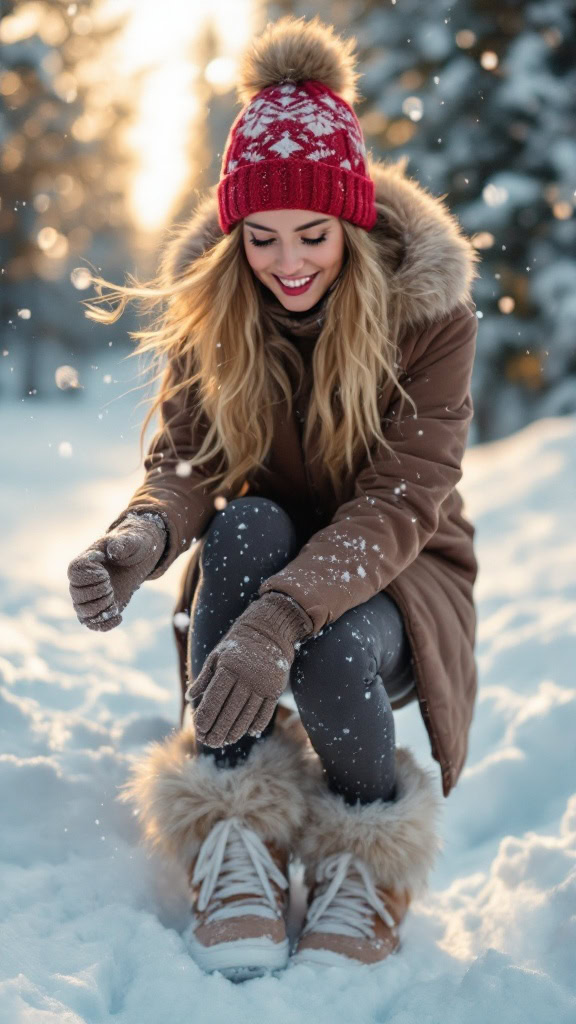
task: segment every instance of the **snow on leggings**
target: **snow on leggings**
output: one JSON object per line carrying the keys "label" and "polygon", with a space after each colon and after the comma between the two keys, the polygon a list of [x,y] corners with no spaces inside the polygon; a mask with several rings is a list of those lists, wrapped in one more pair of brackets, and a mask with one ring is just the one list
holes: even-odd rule
{"label": "snow on leggings", "polygon": [[[320,759],[330,789],[351,803],[393,799],[395,791],[395,725],[389,697],[401,696],[414,687],[410,647],[399,608],[386,592],[380,592],[364,603],[353,608],[303,642],[294,659],[289,682],[303,724]],[[249,603],[256,598],[260,584],[287,564],[299,551],[297,531],[286,511],[270,499],[248,496],[234,499],[213,517],[203,542],[198,583],[190,613],[189,658],[192,679],[197,678],[206,657]],[[198,753],[214,756],[221,767],[233,767],[247,756],[254,743],[264,742],[274,726],[274,717],[260,738],[245,736],[235,743],[217,749],[198,743]]]}

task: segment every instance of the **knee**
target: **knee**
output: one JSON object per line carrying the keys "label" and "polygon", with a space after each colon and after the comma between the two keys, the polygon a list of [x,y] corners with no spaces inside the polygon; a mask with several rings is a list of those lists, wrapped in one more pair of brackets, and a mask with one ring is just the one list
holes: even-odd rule
{"label": "knee", "polygon": [[230,500],[225,508],[215,514],[205,535],[202,550],[202,560],[206,559],[210,554],[223,549],[227,552],[245,550],[254,544],[261,552],[272,545],[278,554],[285,554],[288,559],[294,551],[296,542],[296,530],[289,516],[283,508],[270,499],[248,495]]}
{"label": "knee", "polygon": [[357,701],[358,697],[370,688],[377,677],[377,660],[369,640],[358,627],[357,616],[354,608],[308,640],[302,647],[294,664],[291,681],[294,698],[300,710],[305,706],[321,705],[327,698],[331,703],[337,701],[341,704]]}

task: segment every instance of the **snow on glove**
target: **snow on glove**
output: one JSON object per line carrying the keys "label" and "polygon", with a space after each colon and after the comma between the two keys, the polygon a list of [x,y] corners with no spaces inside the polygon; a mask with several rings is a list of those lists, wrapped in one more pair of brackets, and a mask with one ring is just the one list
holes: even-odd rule
{"label": "snow on glove", "polygon": [[270,721],[279,698],[286,686],[295,654],[295,645],[313,632],[312,619],[296,601],[284,594],[270,591],[253,601],[236,620],[225,635],[209,654],[195,682],[190,684],[186,692],[186,699],[196,707],[194,714],[196,737],[202,743],[212,747],[219,747],[236,742],[245,734],[259,735]]}
{"label": "snow on glove", "polygon": [[157,565],[165,548],[167,531],[158,515],[145,513],[138,515],[129,515],[110,531],[70,562],[67,571],[71,596],[79,621],[92,630],[107,631],[120,624],[122,620],[121,612],[126,606],[134,593]]}

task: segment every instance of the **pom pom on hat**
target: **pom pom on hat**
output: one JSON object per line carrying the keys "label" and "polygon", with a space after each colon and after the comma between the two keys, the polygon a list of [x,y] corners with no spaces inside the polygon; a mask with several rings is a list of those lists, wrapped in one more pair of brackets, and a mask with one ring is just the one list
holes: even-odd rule
{"label": "pom pom on hat", "polygon": [[248,104],[260,91],[270,86],[286,81],[298,82],[308,80],[315,80],[326,86],[352,106],[359,98],[355,85],[360,75],[355,70],[355,60],[352,53],[356,44],[355,37],[343,40],[336,36],[332,27],[321,22],[318,16],[309,21],[291,16],[287,16],[274,23],[270,21],[261,36],[256,38],[240,60],[237,92],[239,103]]}

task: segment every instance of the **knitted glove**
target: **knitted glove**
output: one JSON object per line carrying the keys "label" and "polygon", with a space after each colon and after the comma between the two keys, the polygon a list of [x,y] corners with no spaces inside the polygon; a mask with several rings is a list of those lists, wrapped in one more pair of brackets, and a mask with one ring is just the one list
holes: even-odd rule
{"label": "knitted glove", "polygon": [[167,535],[167,530],[158,514],[145,512],[140,514],[130,513],[116,526],[70,562],[67,573],[70,585],[70,593],[79,621],[92,630],[107,631],[120,624],[122,617],[120,613],[126,606],[133,594],[157,565],[164,551]]}
{"label": "knitted glove", "polygon": [[246,734],[257,735],[262,732],[272,717],[277,701],[288,683],[290,671],[295,655],[295,645],[313,632],[313,621],[295,600],[281,593],[270,591],[253,601],[236,620],[225,635],[209,654],[198,677],[187,689],[186,699],[196,705],[194,720],[197,740],[209,746],[218,747],[233,743]]}

